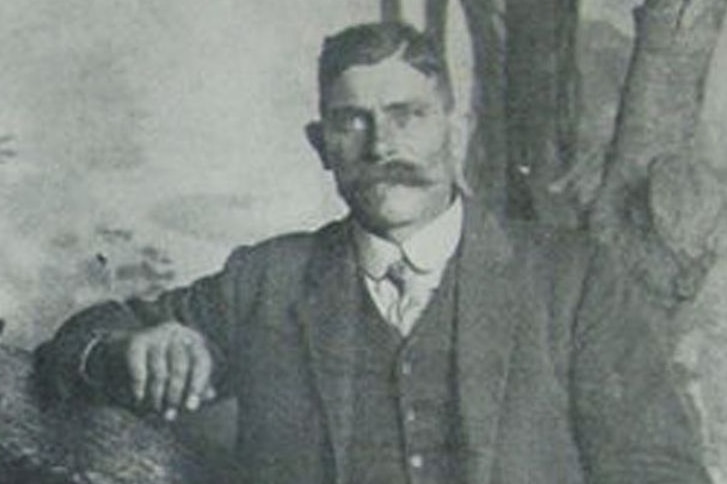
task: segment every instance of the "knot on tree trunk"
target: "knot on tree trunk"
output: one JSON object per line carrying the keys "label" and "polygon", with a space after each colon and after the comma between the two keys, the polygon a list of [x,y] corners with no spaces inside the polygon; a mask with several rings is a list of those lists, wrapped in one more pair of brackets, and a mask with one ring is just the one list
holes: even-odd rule
{"label": "knot on tree trunk", "polygon": [[720,186],[707,164],[688,155],[670,155],[657,158],[650,163],[647,176],[635,183],[622,186],[613,198],[614,217],[609,226],[600,233],[602,242],[616,246],[636,279],[663,305],[674,305],[694,298],[699,291],[707,273],[714,263],[717,253],[719,221],[723,214],[724,202]]}

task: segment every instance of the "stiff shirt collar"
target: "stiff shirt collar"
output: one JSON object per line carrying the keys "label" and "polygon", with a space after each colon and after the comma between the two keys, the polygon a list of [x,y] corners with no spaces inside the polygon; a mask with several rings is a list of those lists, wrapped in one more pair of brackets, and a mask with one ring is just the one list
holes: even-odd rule
{"label": "stiff shirt collar", "polygon": [[375,280],[383,279],[390,265],[402,258],[418,273],[425,274],[440,275],[449,260],[455,252],[461,237],[463,222],[463,206],[461,198],[457,198],[444,212],[400,244],[380,237],[365,230],[358,224],[354,224],[354,238],[356,246],[359,266],[365,272],[367,276]]}

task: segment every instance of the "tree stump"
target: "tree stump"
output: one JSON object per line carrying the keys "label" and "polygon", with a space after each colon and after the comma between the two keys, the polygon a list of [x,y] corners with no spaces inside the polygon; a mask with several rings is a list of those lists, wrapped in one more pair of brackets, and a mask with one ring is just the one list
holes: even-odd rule
{"label": "tree stump", "polygon": [[32,356],[26,351],[0,346],[0,481],[4,484],[123,484],[156,483],[181,484],[230,482],[235,473],[230,469],[212,468],[204,463],[200,457],[177,442],[168,426],[159,420],[144,419],[128,411],[114,407],[78,403],[55,403],[41,401],[33,375]]}

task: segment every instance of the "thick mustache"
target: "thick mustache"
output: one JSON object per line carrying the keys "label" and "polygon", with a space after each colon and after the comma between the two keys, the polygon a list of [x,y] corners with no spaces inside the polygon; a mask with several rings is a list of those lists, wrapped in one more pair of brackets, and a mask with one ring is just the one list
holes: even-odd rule
{"label": "thick mustache", "polygon": [[433,182],[419,166],[407,161],[401,160],[395,160],[376,164],[372,164],[361,171],[355,182],[356,186],[368,186],[382,182],[416,187],[427,186],[431,185]]}

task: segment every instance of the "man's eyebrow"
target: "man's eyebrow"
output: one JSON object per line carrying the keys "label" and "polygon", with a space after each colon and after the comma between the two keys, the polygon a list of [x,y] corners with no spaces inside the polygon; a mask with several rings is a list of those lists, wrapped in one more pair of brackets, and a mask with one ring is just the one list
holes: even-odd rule
{"label": "man's eyebrow", "polygon": [[[383,109],[386,111],[394,111],[403,109],[418,108],[424,108],[429,107],[432,103],[426,99],[416,98],[410,98],[406,99],[392,101],[384,104]],[[343,103],[339,104],[329,105],[326,109],[325,114],[363,114],[368,113],[372,110],[367,107],[354,104]]]}
{"label": "man's eyebrow", "polygon": [[360,111],[366,110],[366,109],[360,106],[358,106],[354,104],[348,104],[345,103],[341,104],[337,104],[331,105],[327,108],[330,110],[335,111],[345,110]]}

